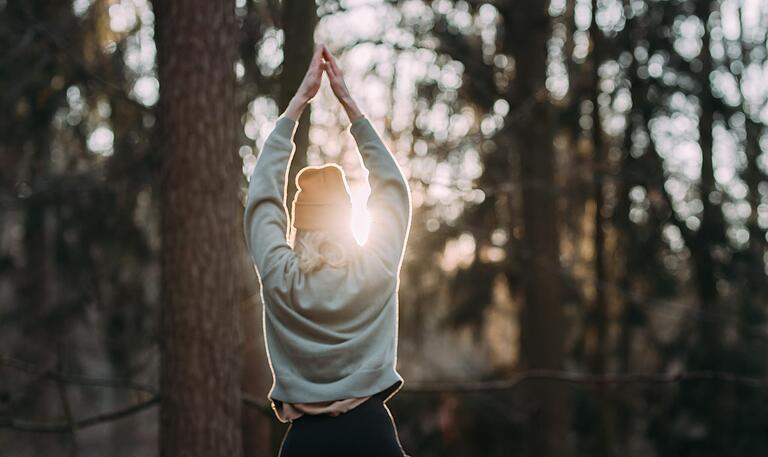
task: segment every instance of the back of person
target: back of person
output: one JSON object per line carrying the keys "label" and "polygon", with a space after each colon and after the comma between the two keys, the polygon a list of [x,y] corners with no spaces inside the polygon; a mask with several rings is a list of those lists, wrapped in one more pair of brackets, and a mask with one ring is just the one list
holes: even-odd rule
{"label": "back of person", "polygon": [[[405,382],[396,369],[397,352],[398,278],[410,226],[411,208],[409,187],[395,159],[367,118],[360,113],[348,93],[336,62],[324,46],[317,50],[302,85],[264,144],[250,180],[244,215],[246,241],[258,273],[264,307],[264,335],[274,382],[268,396],[279,420],[291,423],[281,446],[280,457],[335,455],[404,456],[391,413],[385,404]],[[328,75],[332,87],[351,120],[350,130],[369,175],[371,194],[368,204],[372,217],[370,234],[365,245],[357,245],[352,234],[349,191],[342,168],[332,164],[302,169],[297,176],[297,192],[291,207],[291,228],[289,232],[285,197],[287,172],[295,150],[293,138],[301,112],[314,96],[323,72]]]}
{"label": "back of person", "polygon": [[294,283],[291,287],[293,296],[291,301],[296,314],[285,317],[296,322],[297,326],[288,330],[306,336],[312,335],[319,345],[324,342],[334,350],[342,351],[344,344],[354,344],[356,339],[365,339],[366,324],[386,316],[387,311],[397,287],[397,279],[387,274],[375,257],[363,247],[355,245],[347,248],[348,263],[340,268],[326,265],[313,272],[296,274]]}
{"label": "back of person", "polygon": [[327,266],[306,274],[299,269],[297,261],[286,269],[293,271],[285,275],[286,282],[263,282],[267,342],[276,379],[270,397],[293,403],[306,403],[370,395],[402,381],[394,368],[396,346],[397,280],[386,273],[376,258],[363,248],[350,247],[352,254],[348,265],[341,268]]}

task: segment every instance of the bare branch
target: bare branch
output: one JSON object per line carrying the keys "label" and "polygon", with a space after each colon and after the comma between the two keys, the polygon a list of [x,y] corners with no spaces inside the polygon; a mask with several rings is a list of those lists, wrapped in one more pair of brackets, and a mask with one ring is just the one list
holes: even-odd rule
{"label": "bare branch", "polygon": [[[67,393],[67,386],[66,382],[59,378],[56,382],[63,409],[65,413],[66,421],[69,429],[70,441],[70,447],[69,456],[76,456],[78,447],[77,442],[77,428],[72,411],[70,402]],[[62,350],[60,346],[60,351],[58,361],[58,365],[59,371],[61,371],[63,358],[61,352]]]}
{"label": "bare branch", "polygon": [[[156,395],[148,400],[120,409],[107,413],[98,414],[87,418],[78,420],[74,422],[74,427],[80,429],[124,418],[155,406],[159,403],[159,396]],[[19,431],[38,433],[70,433],[72,424],[65,421],[47,422],[36,422],[10,418],[0,417],[0,428],[7,428]]]}
{"label": "bare branch", "polygon": [[[410,383],[401,390],[406,393],[474,392],[512,390],[521,386],[524,382],[538,380],[587,385],[605,385],[654,384],[658,385],[689,382],[718,382],[738,384],[754,388],[768,388],[768,380],[715,371],[700,371],[672,374],[633,373],[599,374],[576,373],[553,370],[530,370],[521,373],[512,379],[505,380],[449,383],[441,382]],[[73,428],[80,429],[123,418],[150,408],[159,404],[159,395],[155,395],[148,400],[112,412],[100,414],[72,422],[63,421],[51,422],[36,422],[10,418],[0,418],[0,428],[7,428],[19,431],[38,433],[71,433]],[[246,393],[242,393],[242,400],[245,405],[256,409],[271,418],[273,412],[270,403]]]}
{"label": "bare branch", "polygon": [[600,374],[575,373],[553,370],[530,370],[521,373],[512,379],[506,380],[470,382],[444,383],[440,382],[411,383],[403,387],[403,392],[422,393],[429,392],[433,393],[450,391],[455,392],[510,390],[517,388],[526,381],[543,380],[575,384],[605,385],[610,384],[617,385],[640,384],[669,384],[673,383],[707,381],[739,384],[755,388],[763,388],[768,387],[768,380],[758,378],[742,376],[723,372],[705,371],[685,372],[674,374],[632,373]]}
{"label": "bare branch", "polygon": [[4,366],[12,368],[37,376],[55,381],[65,382],[71,384],[77,384],[85,386],[129,389],[144,392],[153,395],[157,393],[157,389],[149,385],[128,380],[90,377],[74,374],[67,374],[60,371],[51,370],[28,363],[11,357],[0,355],[0,366]]}

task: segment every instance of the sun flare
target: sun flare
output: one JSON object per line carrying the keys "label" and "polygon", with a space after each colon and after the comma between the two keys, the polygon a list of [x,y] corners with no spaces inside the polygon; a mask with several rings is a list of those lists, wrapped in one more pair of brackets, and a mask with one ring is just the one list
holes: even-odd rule
{"label": "sun flare", "polygon": [[356,242],[361,246],[365,244],[368,238],[370,230],[371,220],[370,214],[367,208],[367,201],[369,193],[369,189],[367,186],[353,185],[350,188],[352,202],[351,221],[351,228]]}

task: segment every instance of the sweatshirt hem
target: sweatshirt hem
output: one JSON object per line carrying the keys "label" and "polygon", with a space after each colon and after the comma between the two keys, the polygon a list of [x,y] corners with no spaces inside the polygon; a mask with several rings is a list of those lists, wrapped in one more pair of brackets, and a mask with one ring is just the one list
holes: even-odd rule
{"label": "sweatshirt hem", "polygon": [[397,387],[392,392],[388,392],[387,399],[391,398],[403,383],[403,378],[390,364],[375,369],[359,370],[346,377],[330,383],[311,383],[298,376],[282,373],[275,377],[280,380],[275,383],[268,396],[271,401],[279,401],[293,403],[306,403],[337,400],[347,398],[356,398],[370,396],[392,388],[397,383]]}

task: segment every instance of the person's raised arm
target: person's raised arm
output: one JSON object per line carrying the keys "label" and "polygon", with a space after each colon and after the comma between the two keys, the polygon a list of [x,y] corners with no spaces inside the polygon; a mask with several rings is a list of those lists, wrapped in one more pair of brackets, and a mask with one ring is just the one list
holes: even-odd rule
{"label": "person's raised arm", "polygon": [[341,70],[331,53],[323,45],[323,55],[327,62],[326,71],[334,93],[344,108],[351,122],[350,131],[354,138],[366,169],[368,170],[371,189],[368,205],[372,217],[370,233],[367,241],[368,249],[372,250],[384,263],[385,267],[394,274],[398,273],[409,231],[411,219],[411,204],[409,186],[395,158],[383,142],[380,136],[369,120],[358,108],[345,84]]}
{"label": "person's raised arm", "polygon": [[300,116],[317,92],[325,65],[322,59],[322,48],[317,48],[306,75],[295,95],[284,112],[278,119],[274,128],[265,141],[257,159],[250,180],[244,212],[244,227],[246,243],[263,283],[273,279],[277,281],[286,279],[284,273],[294,254],[287,241],[286,179],[289,167],[295,148],[293,138]]}

